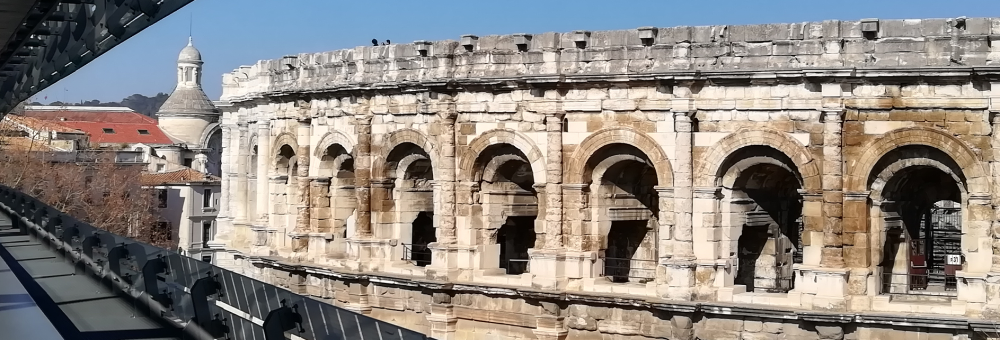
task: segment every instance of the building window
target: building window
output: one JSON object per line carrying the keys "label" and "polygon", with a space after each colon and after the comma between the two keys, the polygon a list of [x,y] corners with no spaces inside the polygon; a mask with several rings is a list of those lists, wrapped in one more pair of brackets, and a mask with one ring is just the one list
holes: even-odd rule
{"label": "building window", "polygon": [[183,165],[190,168],[193,164],[193,159],[189,158],[185,158],[183,162]]}
{"label": "building window", "polygon": [[167,207],[168,197],[168,193],[167,189],[157,189],[157,195],[159,204],[159,208],[165,208]]}
{"label": "building window", "polygon": [[214,233],[215,235],[214,225],[213,221],[202,221],[202,247],[208,247],[208,242],[214,240]]}
{"label": "building window", "polygon": [[211,208],[212,206],[212,189],[206,188],[203,193],[203,208]]}
{"label": "building window", "polygon": [[156,172],[160,172],[160,173],[164,172],[165,168],[165,165],[163,164],[157,164],[156,167]]}
{"label": "building window", "polygon": [[103,128],[103,132],[106,134],[115,134],[115,132],[113,128]]}
{"label": "building window", "polygon": [[202,261],[208,263],[212,263],[212,256],[210,255],[203,255],[202,257]]}
{"label": "building window", "polygon": [[149,130],[143,129],[139,129],[138,132],[141,135],[150,135],[150,134]]}

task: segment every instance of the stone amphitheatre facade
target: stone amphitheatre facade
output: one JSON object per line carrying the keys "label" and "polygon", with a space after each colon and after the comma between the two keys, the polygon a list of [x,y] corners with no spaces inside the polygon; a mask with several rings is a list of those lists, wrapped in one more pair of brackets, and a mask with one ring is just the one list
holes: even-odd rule
{"label": "stone amphitheatre facade", "polygon": [[224,75],[225,196],[217,243],[231,251],[219,264],[289,289],[444,339],[913,339],[989,338],[1000,311],[1000,229],[996,178],[1000,155],[1000,19],[957,19],[832,21],[791,24],[654,28],[608,31],[508,35],[366,47],[262,61]]}

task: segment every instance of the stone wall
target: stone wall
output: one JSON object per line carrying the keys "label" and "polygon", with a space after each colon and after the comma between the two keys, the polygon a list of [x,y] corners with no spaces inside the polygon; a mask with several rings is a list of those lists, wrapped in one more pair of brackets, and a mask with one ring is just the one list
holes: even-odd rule
{"label": "stone wall", "polygon": [[[610,338],[631,340],[668,339],[740,340],[745,339],[779,340],[783,339],[824,340],[890,340],[913,339],[944,340],[985,339],[989,334],[981,330],[969,330],[967,325],[952,319],[934,320],[912,315],[903,321],[882,315],[840,315],[762,308],[758,306],[718,303],[665,303],[639,298],[605,296],[589,294],[554,294],[537,290],[451,284],[424,281],[417,285],[410,281],[392,277],[344,275],[345,273],[305,273],[287,263],[243,259],[238,266],[245,275],[269,282],[301,294],[309,294],[318,299],[414,330],[430,333],[436,319],[435,311],[447,306],[455,316],[450,326],[456,339],[547,339],[546,325],[553,320],[567,328],[566,339],[599,340]],[[434,295],[448,294],[448,303],[434,302]]]}
{"label": "stone wall", "polygon": [[[264,61],[225,76],[226,126],[251,142],[244,148],[226,149],[238,158],[257,153],[254,172],[258,178],[254,201],[231,196],[230,206],[257,212],[250,222],[221,224],[218,239],[242,259],[221,259],[219,264],[262,274],[268,280],[295,278],[311,293],[446,339],[493,337],[500,339],[621,336],[639,338],[896,338],[916,331],[932,336],[956,332],[974,337],[982,320],[1000,316],[998,205],[995,183],[1000,145],[1000,71],[987,41],[1000,32],[1000,19],[955,19],[805,23],[784,25],[695,27],[468,38],[461,41],[367,47]],[[941,201],[957,206],[949,235],[930,226]],[[433,215],[434,237],[414,249],[414,218]],[[645,224],[645,235],[611,232],[622,221]],[[427,248],[430,264],[413,261],[412,251]]]}
{"label": "stone wall", "polygon": [[990,18],[951,19],[831,21],[806,23],[733,26],[728,25],[666,28],[645,27],[633,30],[530,34],[475,37],[465,35],[458,41],[418,42],[383,46],[365,46],[329,52],[293,55],[281,59],[261,61],[251,66],[244,66],[224,76],[224,99],[273,92],[289,92],[368,87],[383,83],[406,87],[434,81],[475,81],[488,78],[534,77],[604,75],[635,77],[665,73],[691,77],[691,72],[742,71],[767,71],[842,68],[860,68],[968,67],[1000,62],[1000,45],[991,43],[1000,32],[1000,19]]}

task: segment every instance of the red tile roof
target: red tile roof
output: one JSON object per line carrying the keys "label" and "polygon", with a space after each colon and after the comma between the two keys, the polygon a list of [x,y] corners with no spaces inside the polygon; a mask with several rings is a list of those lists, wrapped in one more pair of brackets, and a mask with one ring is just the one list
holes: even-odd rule
{"label": "red tile roof", "polygon": [[141,184],[147,186],[170,184],[215,181],[219,181],[220,178],[188,168],[186,168],[181,170],[164,173],[143,173],[140,180]]}
{"label": "red tile roof", "polygon": [[[24,116],[57,124],[66,128],[82,131],[89,135],[91,144],[122,143],[171,144],[175,143],[158,127],[156,119],[135,112],[108,110],[110,111],[73,111],[72,107],[68,107],[64,110],[24,110]],[[138,130],[144,130],[149,134],[140,134]],[[104,129],[111,129],[112,133],[106,133]]]}
{"label": "red tile roof", "polygon": [[27,117],[10,114],[3,117],[11,122],[4,122],[0,127],[5,130],[17,129],[15,124],[19,124],[38,131],[50,131],[66,133],[83,133],[81,131],[60,125],[56,123],[38,119],[31,117]]}
{"label": "red tile roof", "polygon": [[[173,144],[173,141],[164,133],[160,129],[156,124],[111,123],[103,122],[73,122],[68,121],[58,123],[63,126],[83,131],[89,135],[91,144],[118,143],[134,143],[157,144]],[[138,130],[144,130],[149,134],[140,134]],[[110,129],[110,133],[106,133],[104,129]]]}
{"label": "red tile roof", "polygon": [[153,118],[135,112],[113,111],[73,111],[70,106],[67,110],[25,110],[22,115],[43,120],[56,121],[74,121],[97,122],[131,123],[140,124],[157,124],[157,120]]}

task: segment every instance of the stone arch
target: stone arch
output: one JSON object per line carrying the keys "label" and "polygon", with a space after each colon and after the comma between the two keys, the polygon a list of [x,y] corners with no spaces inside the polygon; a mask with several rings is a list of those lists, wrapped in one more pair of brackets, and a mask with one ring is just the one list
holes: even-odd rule
{"label": "stone arch", "polygon": [[[254,147],[258,146],[258,137],[257,133],[251,133],[251,135],[249,136],[247,145],[248,151],[252,151]],[[259,149],[258,152],[259,154]]]}
{"label": "stone arch", "polygon": [[497,144],[504,143],[512,145],[523,153],[527,157],[527,161],[530,165],[535,179],[535,183],[546,183],[545,174],[545,167],[543,154],[531,140],[520,133],[509,129],[492,129],[494,130],[485,131],[469,143],[467,151],[462,157],[459,163],[459,180],[466,181],[473,180],[477,175],[477,171],[475,163],[482,153],[487,147]]}
{"label": "stone arch", "polygon": [[349,153],[353,155],[356,142],[343,132],[336,130],[325,133],[316,145],[314,152],[314,157],[322,157],[326,149],[330,146],[335,144],[339,144]]}
{"label": "stone arch", "polygon": [[[910,145],[919,145],[934,148],[943,152],[957,163],[965,177],[967,186],[971,192],[991,192],[986,170],[979,156],[961,140],[946,132],[936,129],[924,127],[909,127],[895,130],[888,132],[861,147],[863,151],[856,161],[849,163],[849,170],[846,175],[845,191],[858,192],[865,191],[871,174],[877,162],[890,152],[899,147]],[[972,188],[980,188],[983,190],[972,190]]]}
{"label": "stone arch", "polygon": [[750,146],[764,146],[772,148],[784,154],[793,162],[802,178],[802,189],[811,192],[818,192],[822,191],[820,172],[818,164],[804,145],[787,134],[779,131],[766,129],[750,129],[744,128],[731,133],[714,144],[703,156],[699,166],[695,169],[695,179],[694,183],[696,187],[716,187],[724,174],[720,174],[722,167],[731,154],[743,148]]}
{"label": "stone arch", "polygon": [[569,170],[567,174],[568,182],[585,183],[591,182],[585,172],[586,164],[592,155],[605,146],[618,143],[632,145],[644,153],[649,159],[657,173],[658,185],[668,187],[673,186],[672,165],[664,152],[657,142],[651,137],[634,129],[621,127],[613,127],[596,131],[582,141],[569,161]]}
{"label": "stone arch", "polygon": [[221,123],[211,123],[203,130],[202,134],[199,139],[200,145],[203,146],[207,146],[212,135],[217,132],[221,132]]}
{"label": "stone arch", "polygon": [[423,133],[417,130],[408,128],[395,131],[390,133],[386,136],[385,141],[379,148],[380,152],[376,156],[372,165],[372,174],[373,178],[390,178],[388,171],[392,171],[392,169],[387,169],[387,159],[392,151],[401,144],[407,143],[411,143],[420,147],[430,156],[433,167],[433,172],[434,178],[439,178],[439,164],[436,156],[439,151],[434,143]]}
{"label": "stone arch", "polygon": [[871,198],[875,201],[881,201],[885,199],[884,194],[885,187],[894,176],[910,167],[919,166],[934,168],[940,170],[954,180],[962,194],[968,194],[968,188],[966,188],[966,180],[961,172],[961,169],[954,169],[943,161],[932,159],[904,159],[895,161],[885,166],[872,180],[869,186],[871,190]]}
{"label": "stone arch", "polygon": [[280,149],[283,145],[287,145],[297,152],[298,148],[296,137],[292,134],[287,132],[283,132],[276,137],[271,145],[271,149],[269,155],[272,156],[277,155]]}

